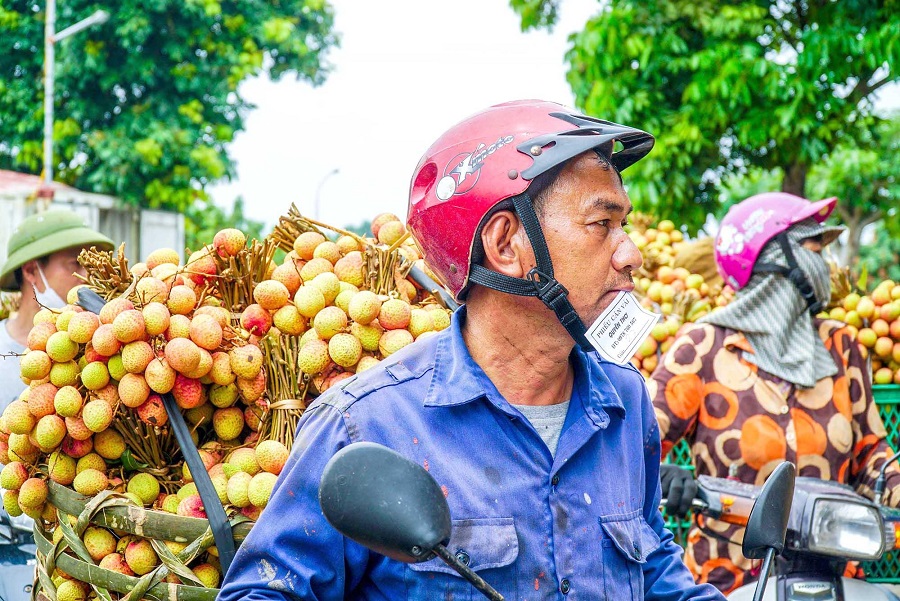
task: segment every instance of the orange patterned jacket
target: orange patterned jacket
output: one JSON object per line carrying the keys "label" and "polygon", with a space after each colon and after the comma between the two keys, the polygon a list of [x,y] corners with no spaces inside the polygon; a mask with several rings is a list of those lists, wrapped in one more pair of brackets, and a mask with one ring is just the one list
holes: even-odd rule
{"label": "orange patterned jacket", "polygon": [[[801,388],[759,369],[742,357],[754,351],[742,333],[709,324],[686,324],[647,383],[659,422],[663,457],[684,437],[690,446],[696,474],[727,478],[730,468],[741,481],[760,485],[780,461],[787,460],[798,466],[798,475],[838,481],[852,486],[871,499],[880,464],[893,453],[886,441],[886,430],[872,397],[870,375],[864,352],[841,321],[815,319],[814,324],[838,367],[837,375],[820,380],[813,389]],[[756,580],[751,563],[741,555],[742,528],[706,519],[705,527],[735,542],[730,544],[703,533],[696,523],[689,533],[685,560],[698,582],[710,582],[725,593]],[[900,471],[895,464],[888,469],[886,501],[895,507],[900,503]]]}

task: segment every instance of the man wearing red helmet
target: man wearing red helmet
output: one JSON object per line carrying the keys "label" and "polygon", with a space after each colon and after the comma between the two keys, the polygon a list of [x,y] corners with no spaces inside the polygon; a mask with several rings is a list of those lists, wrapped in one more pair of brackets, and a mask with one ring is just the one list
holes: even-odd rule
{"label": "man wearing red helmet", "polygon": [[[716,262],[723,279],[738,291],[732,303],[683,328],[648,383],[660,425],[664,456],[683,437],[691,444],[696,474],[733,478],[760,485],[780,462],[787,460],[797,465],[799,475],[843,482],[871,497],[880,466],[891,452],[885,440],[886,432],[872,398],[869,373],[863,353],[844,323],[814,318],[830,300],[830,272],[821,252],[844,228],[823,225],[836,203],[835,197],[814,203],[783,192],[755,195],[732,207],[722,222],[714,244]],[[757,580],[750,561],[741,556],[742,529],[706,519],[706,531],[696,527],[689,533],[686,561],[699,582],[708,582],[725,592]],[[669,512],[684,516],[696,490],[691,473],[674,465],[662,465],[662,486]],[[900,502],[900,471],[893,465],[887,470],[887,501],[894,506]]]}
{"label": "man wearing red helmet", "polygon": [[616,363],[599,358],[595,345],[616,359],[625,354],[647,319],[630,304],[631,274],[641,263],[640,254],[623,229],[631,207],[618,173],[648,153],[654,140],[646,132],[584,116],[558,104],[522,100],[492,107],[453,126],[427,150],[412,177],[408,222],[430,268],[464,306],[454,314],[450,328],[411,345],[322,395],[304,414],[290,458],[257,525],[243,543],[225,579],[219,599],[470,599],[479,593],[439,559],[408,565],[380,556],[340,536],[321,515],[316,495],[324,465],[340,449],[358,440],[379,443],[426,467],[444,491],[454,523],[447,549],[509,599],[722,599],[712,586],[695,585],[660,514],[658,425],[643,380],[625,359]]}

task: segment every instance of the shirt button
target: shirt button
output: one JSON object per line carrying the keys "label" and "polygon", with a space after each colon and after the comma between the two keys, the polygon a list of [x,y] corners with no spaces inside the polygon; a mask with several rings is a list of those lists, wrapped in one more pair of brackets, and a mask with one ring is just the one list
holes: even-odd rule
{"label": "shirt button", "polygon": [[567,579],[563,579],[560,584],[560,591],[565,595],[566,595],[570,592],[571,584],[570,586],[570,581]]}
{"label": "shirt button", "polygon": [[469,554],[462,550],[458,550],[455,556],[457,560],[463,565],[468,566],[470,562],[470,558]]}
{"label": "shirt button", "polygon": [[786,405],[781,408],[781,412],[782,414],[786,414],[790,411],[789,407]]}
{"label": "shirt button", "polygon": [[554,475],[551,480],[551,484],[554,486],[558,485],[560,478],[558,475]]}
{"label": "shirt button", "polygon": [[641,558],[641,552],[639,546],[635,541],[633,544],[633,556],[635,560],[640,560]]}

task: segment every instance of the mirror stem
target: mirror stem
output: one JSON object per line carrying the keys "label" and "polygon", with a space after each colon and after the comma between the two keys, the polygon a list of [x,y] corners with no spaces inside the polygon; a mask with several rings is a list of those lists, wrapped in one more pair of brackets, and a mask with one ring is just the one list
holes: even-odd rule
{"label": "mirror stem", "polygon": [[758,584],[754,594],[753,601],[762,601],[771,569],[772,561],[775,556],[775,549],[769,547],[763,560],[763,564],[760,572],[760,576]]}
{"label": "mirror stem", "polygon": [[453,554],[449,552],[445,546],[438,544],[433,550],[442,560],[456,570],[459,574],[473,585],[479,591],[492,601],[504,601],[504,597],[500,594],[475,572],[458,560]]}

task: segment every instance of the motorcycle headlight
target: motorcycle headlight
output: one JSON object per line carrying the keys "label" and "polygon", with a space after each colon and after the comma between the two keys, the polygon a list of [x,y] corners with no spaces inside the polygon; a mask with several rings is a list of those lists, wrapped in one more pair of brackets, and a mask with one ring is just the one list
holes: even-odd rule
{"label": "motorcycle headlight", "polygon": [[814,506],[808,546],[811,552],[857,560],[878,560],[883,552],[884,543],[883,524],[881,516],[875,507],[841,500],[817,499]]}

